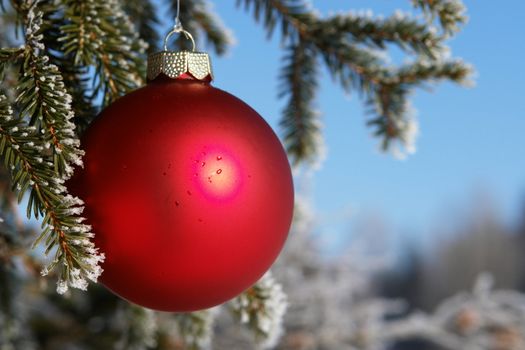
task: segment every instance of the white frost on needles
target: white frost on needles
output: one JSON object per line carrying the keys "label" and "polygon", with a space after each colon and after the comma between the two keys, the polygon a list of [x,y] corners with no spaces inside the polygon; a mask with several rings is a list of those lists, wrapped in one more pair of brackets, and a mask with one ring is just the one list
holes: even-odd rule
{"label": "white frost on needles", "polygon": [[188,314],[179,314],[173,319],[175,322],[175,327],[177,330],[179,335],[183,340],[184,345],[188,348],[194,349],[212,349],[213,324],[220,308],[217,307],[209,309],[195,312]]}
{"label": "white frost on needles", "polygon": [[[34,75],[39,81],[36,87],[40,87],[36,92],[45,100],[52,101],[50,106],[44,102],[42,104],[42,119],[47,128],[52,128],[57,133],[54,135],[46,135],[47,130],[41,130],[46,137],[52,138],[53,142],[47,142],[55,154],[61,154],[65,148],[68,152],[64,153],[66,160],[64,181],[73,174],[73,168],[70,164],[82,166],[82,157],[85,153],[79,148],[80,142],[74,131],[76,125],[71,121],[74,116],[74,113],[71,107],[72,101],[71,95],[67,92],[61,75],[57,66],[49,63],[49,57],[44,54],[45,47],[42,41],[43,35],[39,34],[42,23],[42,11],[35,12],[35,8],[39,1],[35,1],[30,8],[27,16],[28,20],[28,25],[26,31],[26,41],[28,50],[33,57],[33,59],[40,68],[40,72],[35,72]],[[47,93],[43,96],[42,87],[46,87]],[[21,93],[18,98],[20,99],[25,94]]]}
{"label": "white frost on needles", "polygon": [[416,140],[419,134],[419,125],[418,121],[415,116],[411,115],[406,118],[397,121],[400,132],[399,138],[403,147],[404,151],[394,154],[398,157],[402,159],[406,157],[406,155],[414,154],[416,151]]}
{"label": "white frost on needles", "polygon": [[406,115],[401,118],[396,118],[392,120],[395,128],[399,132],[397,139],[391,141],[395,142],[390,149],[393,156],[398,159],[403,160],[408,156],[416,153],[416,141],[419,134],[419,124],[415,110],[408,101],[404,101],[405,105],[403,108],[406,112]]}
{"label": "white frost on needles", "polygon": [[260,346],[265,349],[274,347],[278,342],[283,332],[283,319],[288,305],[286,295],[283,291],[281,285],[276,282],[270,272],[267,272],[254,286],[230,302],[233,311],[242,323],[249,324],[251,328],[257,332],[257,339]]}
{"label": "white frost on needles", "polygon": [[[94,245],[90,239],[94,236],[89,225],[80,223],[85,219],[79,216],[82,212],[84,203],[79,198],[69,195],[66,188],[63,184],[73,173],[73,165],[82,166],[82,157],[85,153],[79,148],[80,142],[74,131],[75,125],[71,120],[75,116],[71,106],[72,98],[66,89],[61,75],[57,66],[49,63],[49,57],[44,54],[45,47],[42,41],[43,37],[39,30],[42,24],[42,12],[36,10],[38,0],[31,3],[27,16],[26,41],[26,50],[39,69],[33,73],[40,87],[36,93],[42,94],[43,86],[47,92],[45,98],[50,104],[42,104],[43,124],[40,131],[45,138],[47,132],[44,128],[54,130],[55,134],[51,135],[53,142],[46,142],[52,149],[54,154],[59,155],[56,159],[63,159],[62,163],[64,171],[55,178],[51,184],[43,180],[32,185],[42,187],[51,187],[51,191],[63,199],[58,210],[67,215],[74,216],[73,225],[65,224],[60,227],[54,227],[51,223],[47,225],[65,244],[66,248],[60,247],[53,261],[41,271],[42,275],[46,275],[58,264],[62,270],[57,285],[57,292],[64,295],[70,287],[86,291],[89,279],[95,283],[104,270],[100,266],[106,257]],[[49,162],[45,163],[54,169],[56,164]],[[72,259],[70,254],[76,254]]]}

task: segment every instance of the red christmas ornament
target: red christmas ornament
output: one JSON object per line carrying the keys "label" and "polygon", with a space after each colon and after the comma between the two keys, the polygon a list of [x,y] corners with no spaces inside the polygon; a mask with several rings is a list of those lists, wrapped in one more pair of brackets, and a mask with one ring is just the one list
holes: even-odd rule
{"label": "red christmas ornament", "polygon": [[290,167],[281,143],[267,123],[249,106],[237,98],[210,85],[211,72],[207,55],[193,52],[162,52],[149,58],[149,84],[121,98],[104,110],[87,131],[82,140],[82,146],[86,152],[83,169],[79,169],[69,184],[71,191],[85,201],[85,213],[96,234],[96,244],[106,256],[101,282],[116,294],[129,301],[148,308],[165,311],[191,311],[210,307],[227,301],[252,285],[269,269],[283,247],[290,226],[293,209],[293,187]]}

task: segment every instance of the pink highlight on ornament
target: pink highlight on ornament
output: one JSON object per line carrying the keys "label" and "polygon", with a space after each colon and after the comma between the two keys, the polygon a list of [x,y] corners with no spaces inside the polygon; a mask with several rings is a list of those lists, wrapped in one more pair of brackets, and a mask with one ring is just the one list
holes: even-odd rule
{"label": "pink highlight on ornament", "polygon": [[204,152],[197,152],[196,156],[198,163],[191,162],[192,167],[191,172],[198,174],[193,179],[195,187],[203,196],[209,200],[219,200],[221,201],[233,199],[239,194],[243,184],[244,173],[240,161],[234,152],[225,149],[219,146],[206,146]]}

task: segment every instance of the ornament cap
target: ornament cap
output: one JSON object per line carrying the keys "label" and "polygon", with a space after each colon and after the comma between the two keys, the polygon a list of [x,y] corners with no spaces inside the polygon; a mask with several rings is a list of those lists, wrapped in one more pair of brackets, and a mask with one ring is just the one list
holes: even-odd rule
{"label": "ornament cap", "polygon": [[186,74],[189,74],[197,80],[208,81],[212,80],[213,78],[211,63],[209,55],[203,52],[183,51],[176,52],[174,51],[162,51],[149,55],[147,67],[147,77],[149,81],[153,80],[162,73],[172,79],[176,79]]}

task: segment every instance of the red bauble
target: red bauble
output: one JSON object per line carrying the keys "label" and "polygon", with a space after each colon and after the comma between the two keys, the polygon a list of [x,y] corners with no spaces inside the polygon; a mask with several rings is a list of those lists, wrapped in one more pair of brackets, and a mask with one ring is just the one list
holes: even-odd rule
{"label": "red bauble", "polygon": [[83,171],[79,169],[69,185],[71,191],[85,201],[85,214],[95,233],[96,244],[106,256],[101,282],[120,297],[148,308],[166,311],[191,311],[210,307],[227,301],[255,283],[269,268],[279,254],[287,237],[293,210],[293,188],[290,167],[281,143],[266,122],[249,106],[237,98],[202,81],[194,79],[169,79],[162,75],[146,86],[117,100],[98,117],[83,137],[82,146],[86,152]]}

